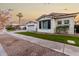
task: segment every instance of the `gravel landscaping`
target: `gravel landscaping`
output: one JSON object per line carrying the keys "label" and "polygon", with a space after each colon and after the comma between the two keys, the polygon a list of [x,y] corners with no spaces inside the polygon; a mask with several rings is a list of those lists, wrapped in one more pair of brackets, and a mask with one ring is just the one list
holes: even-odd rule
{"label": "gravel landscaping", "polygon": [[5,34],[0,34],[0,42],[6,52],[9,56],[67,56],[65,54],[55,51],[45,47],[43,47],[39,45],[32,43],[28,41],[17,39],[19,38],[13,38],[15,37]]}

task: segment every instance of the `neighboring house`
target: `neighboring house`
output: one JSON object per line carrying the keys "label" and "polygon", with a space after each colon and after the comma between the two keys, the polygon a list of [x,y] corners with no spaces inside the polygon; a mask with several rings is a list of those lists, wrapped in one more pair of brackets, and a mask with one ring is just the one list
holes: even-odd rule
{"label": "neighboring house", "polygon": [[26,30],[30,32],[34,32],[37,31],[37,23],[34,21],[30,21],[26,23]]}
{"label": "neighboring house", "polygon": [[76,14],[79,14],[77,13],[73,13],[69,14],[65,13],[52,13],[48,15],[43,15],[37,19],[37,31],[39,32],[52,33],[57,33],[70,34],[74,34],[74,29],[75,21],[74,20],[76,16]]}
{"label": "neighboring house", "polygon": [[21,25],[17,24],[13,23],[15,24],[10,24],[15,30],[19,30],[20,28],[20,26]]}
{"label": "neighboring house", "polygon": [[26,30],[26,26],[24,25],[14,24],[10,24],[7,26],[11,26],[10,25],[16,30]]}
{"label": "neighboring house", "polygon": [[24,25],[20,25],[20,29],[22,30],[26,30],[26,26]]}

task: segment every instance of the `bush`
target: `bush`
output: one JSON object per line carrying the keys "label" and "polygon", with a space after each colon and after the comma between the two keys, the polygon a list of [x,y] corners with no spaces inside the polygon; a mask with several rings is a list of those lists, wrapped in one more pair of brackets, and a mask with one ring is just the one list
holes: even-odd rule
{"label": "bush", "polygon": [[10,31],[11,31],[15,30],[14,26],[13,28],[12,25],[10,25],[5,28]]}

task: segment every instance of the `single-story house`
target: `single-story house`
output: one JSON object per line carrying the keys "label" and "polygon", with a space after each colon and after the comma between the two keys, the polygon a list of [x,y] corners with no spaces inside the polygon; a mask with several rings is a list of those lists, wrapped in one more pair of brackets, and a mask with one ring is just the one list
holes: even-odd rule
{"label": "single-story house", "polygon": [[8,25],[11,26],[16,30],[20,29],[20,25],[16,23],[15,25],[15,23],[13,24]]}
{"label": "single-story house", "polygon": [[20,25],[20,30],[26,30],[26,26],[24,25]]}
{"label": "single-story house", "polygon": [[37,20],[37,32],[51,33],[59,33],[63,34],[61,33],[66,34],[74,34],[74,30],[75,20],[74,22],[76,15],[79,13],[69,13],[71,14],[65,13],[50,13],[52,14],[44,15],[40,16]]}
{"label": "single-story house", "polygon": [[30,32],[34,32],[37,31],[37,22],[33,21],[30,21],[26,23],[26,30]]}
{"label": "single-story house", "polygon": [[11,26],[16,30],[26,30],[26,26],[25,25],[13,24],[8,24],[10,25],[6,25],[8,26],[6,27]]}

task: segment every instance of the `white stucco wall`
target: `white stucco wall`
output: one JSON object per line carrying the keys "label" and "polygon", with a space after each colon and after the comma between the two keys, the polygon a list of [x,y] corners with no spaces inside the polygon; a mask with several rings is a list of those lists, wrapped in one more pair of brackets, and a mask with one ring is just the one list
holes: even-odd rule
{"label": "white stucco wall", "polygon": [[74,17],[71,17],[70,20],[70,25],[69,30],[69,34],[74,34],[74,26],[75,24]]}

